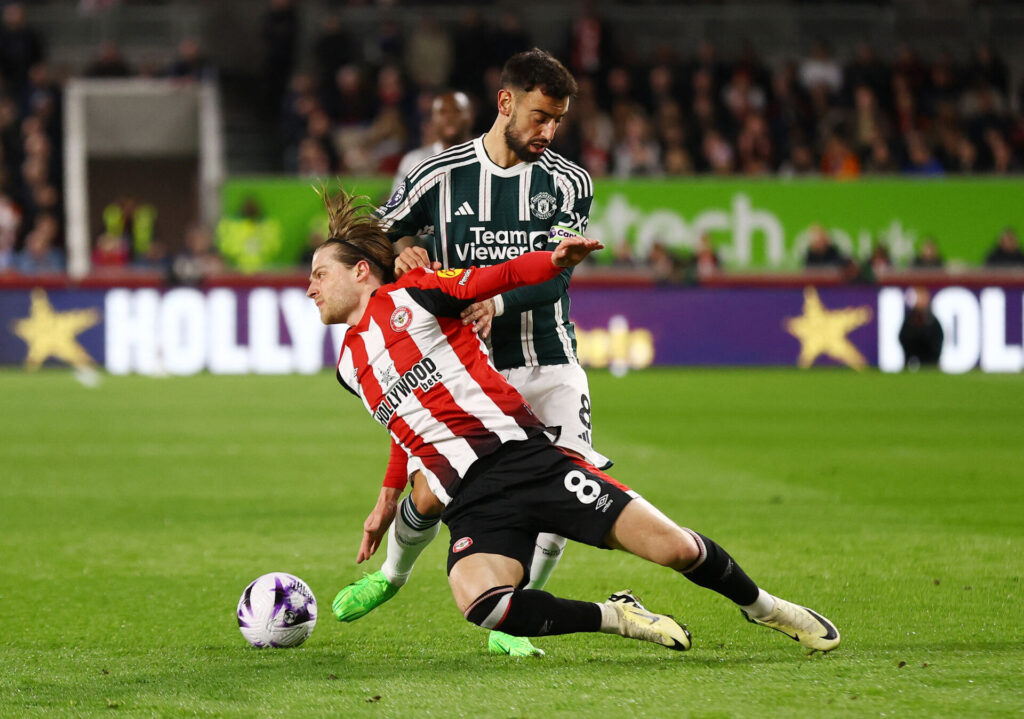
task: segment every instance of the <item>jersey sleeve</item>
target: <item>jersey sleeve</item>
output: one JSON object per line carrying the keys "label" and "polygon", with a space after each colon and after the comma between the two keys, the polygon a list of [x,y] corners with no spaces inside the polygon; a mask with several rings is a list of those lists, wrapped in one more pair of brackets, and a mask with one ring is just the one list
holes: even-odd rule
{"label": "jersey sleeve", "polygon": [[[588,174],[582,172],[577,179],[578,184],[566,181],[564,195],[554,218],[547,246],[547,250],[553,250],[565,235],[563,231],[567,230],[572,234],[585,235],[593,199],[592,183]],[[566,268],[556,279],[538,285],[522,287],[506,292],[495,298],[496,314],[517,314],[554,303],[567,292],[571,280],[573,268]]]}
{"label": "jersey sleeve", "polygon": [[430,177],[413,179],[414,175],[410,174],[397,185],[387,203],[379,208],[376,213],[380,221],[380,225],[392,242],[396,242],[403,237],[430,234],[434,233],[433,222],[428,208],[436,201],[437,187]]}
{"label": "jersey sleeve", "polygon": [[407,466],[408,457],[405,451],[392,438],[390,456],[388,465],[382,486],[390,488],[401,490],[405,488],[408,479]]}
{"label": "jersey sleeve", "polygon": [[474,302],[488,298],[522,285],[542,283],[559,276],[563,271],[552,263],[550,251],[539,251],[525,254],[503,263],[487,267],[472,267],[468,269],[451,269],[434,272],[421,267],[405,274],[398,284],[409,284],[408,290],[417,297],[418,301],[433,313],[442,316],[458,316],[465,307]]}

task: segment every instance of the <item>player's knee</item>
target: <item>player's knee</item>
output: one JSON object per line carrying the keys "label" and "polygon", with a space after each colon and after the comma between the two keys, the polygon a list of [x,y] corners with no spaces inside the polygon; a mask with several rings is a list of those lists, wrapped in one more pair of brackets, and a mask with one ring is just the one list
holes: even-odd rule
{"label": "player's knee", "polygon": [[477,597],[469,606],[464,613],[465,618],[472,623],[487,629],[493,629],[498,626],[507,614],[514,590],[511,585],[490,588]]}
{"label": "player's knee", "polygon": [[701,558],[703,549],[698,536],[691,530],[684,528],[679,528],[673,534],[671,541],[665,543],[663,547],[664,555],[659,563],[678,571],[683,571],[691,566]]}

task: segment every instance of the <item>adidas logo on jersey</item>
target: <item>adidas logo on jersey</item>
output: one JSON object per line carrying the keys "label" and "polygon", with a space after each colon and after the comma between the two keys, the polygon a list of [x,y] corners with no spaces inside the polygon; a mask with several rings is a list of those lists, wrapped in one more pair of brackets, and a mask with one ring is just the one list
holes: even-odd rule
{"label": "adidas logo on jersey", "polygon": [[474,210],[468,201],[464,201],[460,206],[454,213],[457,216],[466,216],[475,214]]}

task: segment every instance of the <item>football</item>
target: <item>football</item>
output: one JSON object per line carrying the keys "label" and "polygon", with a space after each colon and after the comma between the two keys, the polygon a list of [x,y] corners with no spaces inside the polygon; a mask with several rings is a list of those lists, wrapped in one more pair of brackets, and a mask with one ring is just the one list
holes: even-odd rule
{"label": "football", "polygon": [[313,593],[304,581],[293,575],[281,572],[273,572],[258,577],[245,588],[238,603],[237,612],[238,625],[243,637],[253,646],[259,648],[269,647],[280,648],[296,647],[303,643],[312,633],[317,619],[317,604]]}

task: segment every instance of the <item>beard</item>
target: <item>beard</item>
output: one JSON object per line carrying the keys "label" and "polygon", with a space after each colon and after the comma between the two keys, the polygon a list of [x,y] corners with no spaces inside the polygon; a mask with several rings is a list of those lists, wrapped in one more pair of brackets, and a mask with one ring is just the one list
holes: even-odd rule
{"label": "beard", "polygon": [[509,149],[521,160],[528,163],[536,162],[541,159],[543,152],[537,152],[529,148],[529,142],[523,142],[513,133],[512,128],[516,126],[516,115],[512,114],[504,132],[504,139]]}

